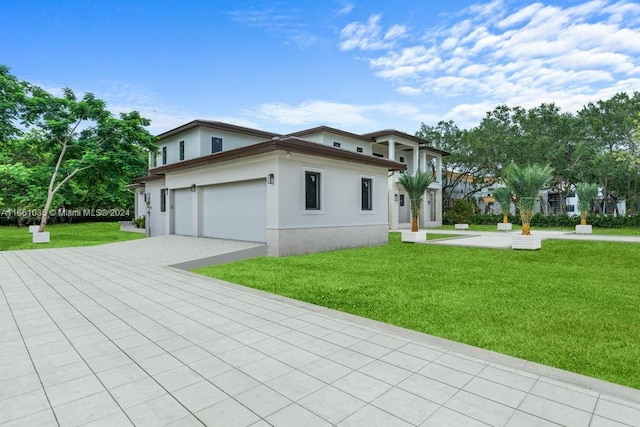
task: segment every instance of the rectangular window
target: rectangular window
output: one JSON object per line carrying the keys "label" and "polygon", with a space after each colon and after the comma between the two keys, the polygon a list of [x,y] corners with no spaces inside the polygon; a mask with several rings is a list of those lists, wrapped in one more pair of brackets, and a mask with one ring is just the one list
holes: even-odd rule
{"label": "rectangular window", "polygon": [[179,158],[181,161],[185,159],[185,142],[184,140],[179,142]]}
{"label": "rectangular window", "polygon": [[363,177],[361,180],[361,210],[366,211],[372,211],[372,179]]}
{"label": "rectangular window", "polygon": [[363,153],[363,148],[361,147],[357,147],[356,150],[358,153]]}
{"label": "rectangular window", "polygon": [[320,182],[321,178],[321,174],[318,172],[305,171],[305,210],[321,210],[320,201],[320,196],[321,186]]}
{"label": "rectangular window", "polygon": [[403,156],[399,156],[399,162],[404,163],[405,163],[405,157]]}
{"label": "rectangular window", "polygon": [[167,189],[161,189],[160,192],[160,212],[166,212],[166,207]]}
{"label": "rectangular window", "polygon": [[400,207],[404,207],[405,205],[405,195],[401,194],[399,197],[399,203]]}
{"label": "rectangular window", "polygon": [[341,143],[339,142],[335,142],[334,140],[333,145],[334,147],[339,148],[341,147]]}
{"label": "rectangular window", "polygon": [[211,140],[211,153],[215,153],[223,151],[223,142],[222,138],[212,137]]}
{"label": "rectangular window", "polygon": [[381,158],[384,158],[384,155],[382,154],[377,153],[373,153],[373,156]]}
{"label": "rectangular window", "polygon": [[167,147],[165,146],[166,147],[162,147],[162,164],[165,165],[167,164]]}

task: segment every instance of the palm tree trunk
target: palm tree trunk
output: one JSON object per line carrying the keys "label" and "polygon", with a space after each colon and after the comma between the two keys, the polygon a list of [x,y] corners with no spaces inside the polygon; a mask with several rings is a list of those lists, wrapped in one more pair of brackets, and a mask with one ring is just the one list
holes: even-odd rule
{"label": "palm tree trunk", "polygon": [[412,216],[412,221],[411,230],[412,232],[416,232],[419,231],[418,222],[418,216],[416,215],[417,216]]}
{"label": "palm tree trunk", "polygon": [[503,223],[507,224],[509,220],[508,221],[508,217],[507,215],[503,215]]}

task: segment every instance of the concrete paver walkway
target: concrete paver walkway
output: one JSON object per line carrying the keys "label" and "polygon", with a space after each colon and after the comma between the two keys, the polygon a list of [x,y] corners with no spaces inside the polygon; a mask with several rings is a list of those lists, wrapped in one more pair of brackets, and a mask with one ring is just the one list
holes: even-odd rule
{"label": "concrete paver walkway", "polygon": [[[430,244],[450,246],[459,246],[500,249],[511,249],[511,237],[521,233],[520,230],[508,232],[465,231],[457,230],[433,230],[427,229],[427,234],[437,234],[456,235],[457,237],[446,239],[441,239],[428,241],[424,244]],[[533,235],[539,235],[543,241],[550,239],[573,240],[599,241],[620,242],[640,243],[640,236],[595,235],[584,235],[559,231],[536,230],[531,231]]]}
{"label": "concrete paver walkway", "polygon": [[184,426],[195,425],[226,426],[445,426],[554,426],[640,426],[640,391],[599,381],[383,324],[202,277],[180,270],[136,262],[95,247],[5,252],[0,253],[0,425]]}

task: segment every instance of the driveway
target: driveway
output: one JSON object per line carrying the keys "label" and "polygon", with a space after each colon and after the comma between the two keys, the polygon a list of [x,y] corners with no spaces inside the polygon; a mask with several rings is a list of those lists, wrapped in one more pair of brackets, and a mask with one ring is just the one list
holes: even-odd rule
{"label": "driveway", "polygon": [[562,425],[591,426],[640,425],[640,391],[573,374],[334,311],[134,259],[122,251],[96,247],[0,252],[0,425],[103,426],[137,425],[282,426],[412,426],[533,426]]}

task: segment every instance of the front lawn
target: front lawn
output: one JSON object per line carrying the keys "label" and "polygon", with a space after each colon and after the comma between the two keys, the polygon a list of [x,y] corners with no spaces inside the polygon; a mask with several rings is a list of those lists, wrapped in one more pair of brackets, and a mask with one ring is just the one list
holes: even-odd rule
{"label": "front lawn", "polygon": [[50,244],[36,244],[32,243],[32,236],[29,232],[27,227],[5,226],[0,227],[0,251],[11,250],[53,248],[79,246],[90,246],[107,243],[143,238],[145,234],[120,231],[119,223],[115,222],[97,223],[60,224],[48,225],[45,230],[50,232]]}
{"label": "front lawn", "polygon": [[535,252],[408,244],[399,243],[399,233],[390,233],[390,245],[280,258],[261,258],[194,270],[199,273],[434,335],[640,389],[640,341],[637,336],[640,329],[640,244],[551,240],[543,242],[543,249]]}

